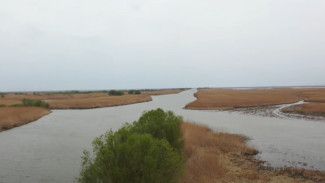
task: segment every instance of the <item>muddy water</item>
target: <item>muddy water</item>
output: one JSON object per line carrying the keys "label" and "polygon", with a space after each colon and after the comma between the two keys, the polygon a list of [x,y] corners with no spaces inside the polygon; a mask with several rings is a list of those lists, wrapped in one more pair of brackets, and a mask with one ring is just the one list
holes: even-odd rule
{"label": "muddy water", "polygon": [[83,110],[55,110],[50,114],[33,123],[9,130],[0,133],[0,182],[73,182],[75,177],[77,177],[80,169],[82,149],[90,149],[92,139],[97,136],[103,133],[108,129],[118,129],[125,122],[131,122],[137,119],[143,111],[158,108],[172,110],[179,115],[183,115],[185,120],[206,125],[215,130],[218,130],[245,135],[251,138],[250,145],[256,148],[261,152],[257,157],[263,160],[274,166],[293,166],[325,170],[325,123],[295,119],[283,119],[253,116],[226,112],[186,110],[182,109],[187,103],[196,99],[193,96],[194,90],[193,90],[174,95],[154,96],[152,102],[143,103],[117,107]]}

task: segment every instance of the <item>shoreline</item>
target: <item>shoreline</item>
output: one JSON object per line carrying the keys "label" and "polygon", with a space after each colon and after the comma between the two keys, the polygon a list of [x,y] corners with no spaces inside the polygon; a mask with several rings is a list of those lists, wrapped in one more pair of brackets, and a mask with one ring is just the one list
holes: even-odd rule
{"label": "shoreline", "polygon": [[[68,99],[60,99],[61,102],[67,102],[67,105],[71,106],[63,106],[51,107],[48,109],[43,108],[39,108],[31,107],[12,107],[8,106],[0,107],[0,109],[7,109],[0,111],[0,133],[3,131],[9,130],[13,128],[28,124],[29,123],[34,122],[38,120],[44,116],[50,114],[54,110],[86,110],[102,108],[110,107],[114,107],[134,104],[148,102],[152,101],[152,95],[161,95],[176,94],[181,92],[181,90],[161,90],[163,91],[158,91],[142,92],[145,94],[135,95],[124,95],[124,99],[120,96],[110,96],[105,93],[106,97],[112,98],[116,101],[111,100],[109,101],[105,101],[100,106],[97,101],[101,101],[102,98],[94,97],[90,99],[96,99],[96,101],[86,101],[88,103],[84,103],[84,106],[82,106],[82,100],[75,101],[74,100],[72,104]],[[47,102],[51,105],[51,102],[55,101],[59,101],[59,100],[50,100]],[[135,97],[130,100],[128,96]],[[18,101],[16,100],[19,104],[21,96]],[[2,102],[6,102],[6,100],[2,100]],[[89,99],[88,97],[83,100]],[[48,111],[45,114],[44,111]],[[81,106],[83,107],[78,107],[78,105]],[[38,95],[34,97],[39,97]]]}
{"label": "shoreline", "polygon": [[150,99],[141,101],[130,102],[130,103],[114,104],[110,105],[110,104],[102,106],[85,107],[79,107],[81,108],[76,107],[64,108],[66,107],[62,108],[54,107],[55,108],[50,107],[51,110],[85,110],[96,109],[100,108],[115,107],[119,106],[130,105],[139,103],[143,103],[152,101],[152,100],[151,96]]}
{"label": "shoreline", "polygon": [[186,122],[182,125],[183,137],[185,143],[183,151],[187,158],[186,169],[184,180],[185,183],[191,183],[226,182],[299,182],[325,182],[325,171],[303,169],[288,167],[277,168],[270,166],[264,165],[265,162],[255,158],[255,156],[258,152],[257,150],[248,146],[247,143],[248,138],[244,136],[240,135],[214,131],[204,126]]}
{"label": "shoreline", "polygon": [[[292,118],[318,120],[325,120],[325,114],[324,104],[325,96],[325,88],[305,88],[301,89],[287,88],[278,88],[276,89],[246,89],[242,90],[222,89],[201,89],[194,93],[196,100],[187,104],[183,109],[196,110],[213,110],[234,112],[238,112],[246,114],[257,114],[260,116],[279,117],[281,116],[276,114],[275,109],[280,108],[277,112],[282,114],[282,118]],[[270,108],[274,108],[274,114],[268,114]]]}
{"label": "shoreline", "polygon": [[53,112],[49,109],[38,107],[1,107],[0,116],[0,132],[5,131],[31,123],[36,121],[47,115],[48,115]]}

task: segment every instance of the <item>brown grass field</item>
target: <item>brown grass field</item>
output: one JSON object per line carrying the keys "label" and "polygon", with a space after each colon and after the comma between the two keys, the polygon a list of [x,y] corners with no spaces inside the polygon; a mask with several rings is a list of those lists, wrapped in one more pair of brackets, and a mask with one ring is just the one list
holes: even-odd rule
{"label": "brown grass field", "polygon": [[88,97],[80,98],[72,98],[60,100],[56,100],[48,101],[46,102],[50,104],[50,108],[55,109],[85,109],[94,108],[107,107],[123,105],[137,103],[150,101],[152,100],[150,96],[150,95],[143,94],[139,95],[131,95],[125,94],[127,95],[117,96],[111,96],[107,95],[103,96]]}
{"label": "brown grass field", "polygon": [[20,126],[38,119],[45,115],[49,114],[50,110],[44,108],[36,107],[1,107],[0,110],[0,131],[10,129],[14,127]]}
{"label": "brown grass field", "polygon": [[294,105],[296,106],[289,107],[282,109],[282,112],[291,113],[296,113],[306,115],[306,114],[308,115],[321,116],[325,116],[325,103],[315,103],[311,102],[313,103],[309,103],[298,105]]}
{"label": "brown grass field", "polygon": [[183,151],[187,159],[185,173],[183,183],[195,183],[236,182],[268,182],[272,183],[285,182],[294,183],[321,182],[325,182],[325,172],[301,169],[287,168],[275,170],[270,167],[265,167],[253,157],[257,152],[256,150],[247,146],[246,143],[247,138],[243,136],[212,131],[206,127],[189,123],[183,123],[182,128],[183,138],[185,143]]}
{"label": "brown grass field", "polygon": [[308,107],[302,107],[302,111],[296,111],[307,114],[311,113],[316,114],[324,114],[325,88],[303,88],[299,89],[285,88],[277,88],[275,89],[250,89],[244,90],[222,89],[200,89],[195,95],[197,98],[197,100],[186,105],[185,108],[190,109],[228,109],[248,107],[252,107],[273,105],[290,103],[294,103],[303,100],[307,102],[314,102],[311,104],[303,104]]}
{"label": "brown grass field", "polygon": [[50,94],[43,93],[36,95],[31,94],[33,93],[17,94],[7,94],[4,98],[0,98],[0,105],[5,105],[7,106],[15,104],[21,104],[21,100],[24,98],[44,100],[50,104],[50,109],[88,109],[93,108],[108,107],[122,105],[151,101],[150,95],[155,95],[174,94],[178,93],[182,90],[160,90],[158,91],[147,91],[143,92],[139,95],[133,95],[125,93],[124,95],[120,96],[111,96],[106,93],[100,93],[78,94],[54,94],[48,95]]}
{"label": "brown grass field", "polygon": [[44,108],[32,107],[1,107],[1,105],[8,106],[15,104],[22,104],[22,99],[25,98],[43,100],[50,104],[50,109],[86,109],[95,108],[116,106],[121,105],[133,104],[135,103],[151,101],[152,99],[149,95],[154,95],[175,94],[181,92],[181,90],[159,90],[157,91],[145,91],[138,95],[130,95],[126,93],[121,96],[111,96],[106,93],[73,94],[51,94],[43,93],[35,95],[33,93],[13,94],[8,94],[0,98],[0,131],[10,129],[36,120],[49,113],[50,113],[50,110]]}

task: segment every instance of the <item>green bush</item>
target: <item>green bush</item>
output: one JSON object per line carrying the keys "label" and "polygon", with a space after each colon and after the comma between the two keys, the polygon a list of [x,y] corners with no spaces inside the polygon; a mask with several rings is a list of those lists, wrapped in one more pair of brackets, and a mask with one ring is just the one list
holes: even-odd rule
{"label": "green bush", "polygon": [[128,94],[141,94],[141,91],[137,90],[130,90],[129,89]]}
{"label": "green bush", "polygon": [[[178,182],[182,174],[184,167],[184,156],[170,144],[170,141],[175,144],[179,144],[180,140],[170,140],[180,136],[174,134],[180,134],[181,117],[174,115],[171,111],[165,112],[159,109],[144,113],[140,119],[132,124],[125,124],[122,128],[115,132],[110,130],[106,134],[96,138],[93,142],[93,154],[85,150],[82,159],[82,168],[80,176],[76,181],[83,183],[94,182],[117,183],[171,183]],[[153,120],[148,120],[148,118],[154,119],[159,125],[155,126],[152,130],[148,129]],[[177,133],[170,127],[176,127],[179,131]],[[156,127],[160,126],[161,132],[158,132]],[[168,134],[173,136],[173,138],[166,138]],[[167,122],[168,119],[172,121]],[[165,134],[163,135],[156,135],[158,134]],[[170,124],[179,124],[173,125]]]}
{"label": "green bush", "polygon": [[134,94],[135,90],[130,90],[129,89],[128,94]]}
{"label": "green bush", "polygon": [[0,104],[0,107],[6,107],[6,105],[2,104]]}
{"label": "green bush", "polygon": [[28,99],[24,98],[25,99],[22,99],[23,106],[33,106],[40,107],[49,108],[49,104],[43,101],[39,100]]}
{"label": "green bush", "polygon": [[119,96],[124,95],[124,92],[119,90],[110,90],[109,93],[109,95],[115,96]]}
{"label": "green bush", "polygon": [[133,127],[132,130],[136,132],[141,134],[143,133],[147,133],[151,134],[154,138],[166,139],[171,145],[172,147],[178,151],[180,151],[183,147],[183,142],[181,139],[182,136],[181,131],[181,123],[183,122],[183,118],[181,116],[177,116],[171,111],[164,112],[162,109],[158,108],[159,109],[149,111],[144,113],[143,114],[139,119],[139,120],[133,123]]}

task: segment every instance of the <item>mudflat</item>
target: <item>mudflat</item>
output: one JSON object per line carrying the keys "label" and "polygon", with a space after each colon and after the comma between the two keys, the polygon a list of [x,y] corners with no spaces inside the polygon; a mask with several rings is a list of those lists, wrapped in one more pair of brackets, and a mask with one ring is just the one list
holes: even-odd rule
{"label": "mudflat", "polygon": [[324,115],[325,109],[324,110],[325,102],[325,88],[273,88],[271,89],[202,89],[198,90],[198,92],[194,94],[197,100],[186,105],[185,108],[190,109],[229,109],[251,107],[266,106],[282,104],[294,103],[302,100],[311,103],[304,104],[299,108],[283,109],[284,112],[291,112],[309,114]]}

